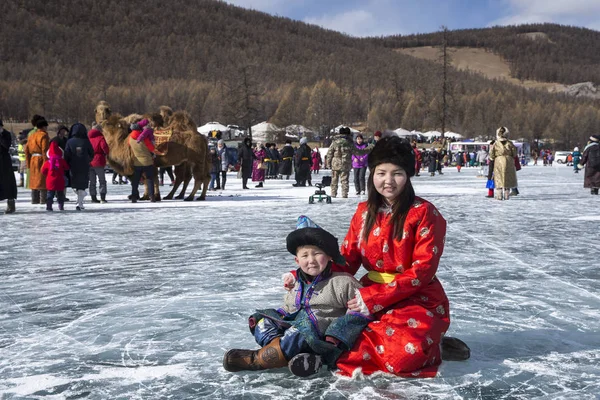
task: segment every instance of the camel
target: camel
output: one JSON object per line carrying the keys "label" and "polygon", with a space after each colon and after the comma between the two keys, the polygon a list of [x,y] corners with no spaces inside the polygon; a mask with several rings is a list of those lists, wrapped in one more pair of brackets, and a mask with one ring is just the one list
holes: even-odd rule
{"label": "camel", "polygon": [[96,123],[100,124],[104,121],[110,116],[111,112],[109,104],[106,101],[102,100],[97,105],[94,110],[95,114],[95,119]]}
{"label": "camel", "polygon": [[[171,199],[181,182],[186,182],[186,188],[193,175],[195,181],[194,188],[189,196],[184,200],[189,201],[193,200],[201,184],[203,184],[201,195],[197,200],[205,200],[209,180],[210,161],[208,157],[208,140],[196,131],[195,125],[187,113],[179,110],[170,115],[169,120],[164,129],[172,131],[172,135],[168,141],[158,145],[156,150],[166,154],[155,157],[155,167],[163,167],[175,165],[176,179],[172,192],[164,199]],[[109,163],[115,171],[123,175],[129,176],[133,174],[133,154],[128,144],[130,122],[141,119],[139,115],[131,115],[125,118],[117,114],[113,114],[102,122],[103,132],[108,144],[110,151],[107,158]],[[165,122],[160,114],[153,114],[148,116],[155,126],[162,126]],[[158,180],[155,180],[155,192],[160,199]],[[182,198],[185,192],[183,190],[178,198]],[[97,116],[100,104],[96,109]]]}

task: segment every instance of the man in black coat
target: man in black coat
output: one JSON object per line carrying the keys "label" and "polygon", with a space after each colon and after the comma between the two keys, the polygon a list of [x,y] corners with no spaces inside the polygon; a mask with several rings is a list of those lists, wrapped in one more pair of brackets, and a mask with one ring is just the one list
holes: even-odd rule
{"label": "man in black coat", "polygon": [[248,179],[251,178],[252,174],[253,161],[256,157],[252,149],[251,144],[251,138],[245,138],[242,143],[239,150],[238,154],[238,158],[240,163],[241,173],[243,185],[243,189],[248,189],[247,184]]}
{"label": "man in black coat", "polygon": [[5,214],[15,213],[15,200],[17,197],[17,188],[16,181],[12,165],[12,157],[10,153],[10,148],[12,144],[12,134],[8,131],[4,130],[2,120],[0,120],[0,200],[7,200],[7,209],[5,210]]}
{"label": "man in black coat", "polygon": [[300,139],[300,146],[297,151],[295,156],[296,178],[296,183],[291,186],[297,187],[301,187],[306,186],[307,180],[310,185],[311,178],[310,173],[311,157],[311,149],[308,145],[306,136]]}
{"label": "man in black coat", "polygon": [[294,150],[291,144],[291,140],[286,140],[285,144],[282,149],[280,153],[281,154],[280,161],[281,159],[279,170],[279,174],[286,177],[287,180],[292,173]]}

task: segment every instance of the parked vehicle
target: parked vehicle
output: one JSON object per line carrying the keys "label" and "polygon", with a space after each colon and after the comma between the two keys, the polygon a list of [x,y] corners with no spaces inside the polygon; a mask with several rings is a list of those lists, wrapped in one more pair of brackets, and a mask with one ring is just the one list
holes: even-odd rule
{"label": "parked vehicle", "polygon": [[16,147],[10,147],[9,150],[9,152],[11,156],[12,163],[12,167],[13,171],[18,171],[20,164],[19,158],[18,155],[18,151]]}
{"label": "parked vehicle", "polygon": [[571,153],[570,151],[556,151],[554,154],[554,161],[558,163],[559,164],[567,164],[568,160],[568,156],[572,154]]}

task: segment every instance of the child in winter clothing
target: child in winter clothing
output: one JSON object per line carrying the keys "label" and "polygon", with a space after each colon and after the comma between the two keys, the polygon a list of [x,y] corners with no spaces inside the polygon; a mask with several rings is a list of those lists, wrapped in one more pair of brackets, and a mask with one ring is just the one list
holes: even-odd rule
{"label": "child in winter clothing", "polygon": [[574,171],[574,173],[578,173],[579,171],[579,164],[581,161],[582,153],[580,152],[578,147],[575,147],[573,152],[572,155],[572,159]]}
{"label": "child in winter clothing", "polygon": [[43,165],[41,171],[45,177],[47,190],[46,205],[46,211],[53,211],[52,205],[54,196],[57,196],[60,211],[64,210],[64,204],[65,198],[64,194],[65,184],[65,171],[69,169],[69,166],[63,157],[63,151],[58,144],[57,140],[53,139],[50,143],[50,147],[47,153],[48,160]]}
{"label": "child in winter clothing", "polygon": [[237,349],[230,350],[224,355],[223,366],[227,371],[236,372],[246,370],[261,370],[288,366],[291,372],[298,376],[308,376],[318,372],[323,362],[334,368],[335,362],[342,352],[351,349],[357,337],[373,318],[365,308],[360,313],[347,311],[347,302],[355,297],[361,285],[357,280],[347,273],[332,272],[333,263],[346,264],[340,253],[337,239],[332,235],[312,222],[308,217],[302,216],[298,220],[298,229],[289,234],[286,240],[288,251],[295,255],[295,260],[299,267],[293,289],[286,294],[283,308],[259,310],[249,318],[249,327],[257,342],[262,348],[256,351]]}

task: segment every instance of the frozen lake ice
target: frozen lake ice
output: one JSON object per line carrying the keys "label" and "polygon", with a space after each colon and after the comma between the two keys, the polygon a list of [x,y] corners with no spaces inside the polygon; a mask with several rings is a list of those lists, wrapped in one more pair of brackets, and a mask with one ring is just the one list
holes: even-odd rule
{"label": "frozen lake ice", "polygon": [[352,380],[324,371],[312,379],[293,378],[287,370],[230,374],[220,364],[227,348],[257,348],[245,322],[254,309],[280,305],[283,295],[281,274],[294,268],[293,257],[285,251],[285,237],[295,226],[296,217],[305,214],[343,240],[358,201],[351,184],[350,198],[308,205],[308,198],[315,188],[291,188],[291,181],[267,181],[264,188],[241,191],[241,182],[231,174],[224,192],[210,192],[206,202],[127,203],[128,186],[109,185],[108,204],[87,204],[84,212],[74,212],[74,202],[66,203],[67,212],[46,213],[43,206],[28,204],[29,193],[21,190],[16,215],[0,216],[0,389],[1,399],[412,399],[597,399],[600,392],[600,322],[599,221],[600,199],[582,188],[583,176],[564,166],[527,166],[518,173],[521,195],[504,202],[486,198],[485,180],[476,177],[476,169],[446,168],[444,176],[412,178],[417,194],[434,203],[448,221],[446,247],[437,273],[450,299],[452,323],[448,334],[466,340],[473,352],[469,362],[444,362],[438,378],[408,380],[384,374]]}

